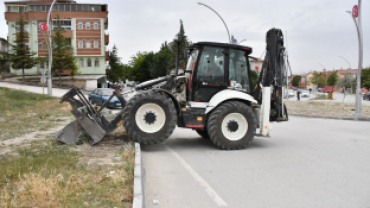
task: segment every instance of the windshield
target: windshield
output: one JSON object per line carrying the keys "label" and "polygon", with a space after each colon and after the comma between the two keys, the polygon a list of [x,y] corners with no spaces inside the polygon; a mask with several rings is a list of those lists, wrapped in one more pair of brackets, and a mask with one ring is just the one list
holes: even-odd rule
{"label": "windshield", "polygon": [[230,52],[229,69],[229,73],[230,87],[234,87],[233,88],[242,90],[248,93],[250,93],[251,92],[250,87],[249,76],[248,71],[247,60],[245,52],[240,50],[235,50],[231,49]]}
{"label": "windshield", "polygon": [[223,48],[211,47],[206,46],[203,51],[200,57],[197,75],[197,81],[198,81],[206,83],[219,84],[223,84],[224,82],[224,56],[223,54],[224,50]]}
{"label": "windshield", "polygon": [[105,89],[103,90],[102,91],[102,95],[105,96],[109,96],[113,94],[114,89]]}

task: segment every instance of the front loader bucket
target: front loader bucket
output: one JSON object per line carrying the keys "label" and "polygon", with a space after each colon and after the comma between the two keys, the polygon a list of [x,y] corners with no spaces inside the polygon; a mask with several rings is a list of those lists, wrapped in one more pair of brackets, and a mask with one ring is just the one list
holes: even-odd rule
{"label": "front loader bucket", "polygon": [[82,128],[81,127],[76,120],[66,126],[54,136],[57,140],[65,144],[74,144],[78,143],[79,137],[82,132]]}
{"label": "front loader bucket", "polygon": [[[74,144],[78,143],[80,134],[85,131],[89,135],[91,139],[89,142],[92,146],[100,141],[101,141],[106,134],[115,130],[118,126],[122,124],[122,111],[111,121],[107,120],[107,119],[101,112],[105,106],[105,102],[99,110],[95,109],[87,100],[82,93],[78,88],[73,88],[62,97],[61,102],[67,101],[71,104],[72,108],[71,113],[75,116],[76,120],[72,122],[65,127],[59,132],[54,136],[57,140],[65,144]],[[126,103],[123,97],[119,94],[114,94],[120,101],[122,106],[124,107]],[[78,100],[74,98],[76,95],[79,99]]]}

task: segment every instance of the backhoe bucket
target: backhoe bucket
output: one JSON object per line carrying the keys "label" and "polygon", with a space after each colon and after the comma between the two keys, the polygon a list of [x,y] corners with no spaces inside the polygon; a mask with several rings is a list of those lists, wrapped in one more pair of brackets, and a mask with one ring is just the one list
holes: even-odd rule
{"label": "backhoe bucket", "polygon": [[[72,122],[65,127],[54,136],[58,141],[67,144],[75,144],[79,142],[81,132],[85,132],[89,135],[91,139],[89,142],[92,146],[100,141],[101,141],[106,134],[115,130],[118,126],[122,124],[122,111],[111,121],[107,120],[107,119],[101,112],[105,105],[102,106],[100,110],[96,110],[87,100],[82,93],[78,88],[73,88],[68,92],[61,98],[61,102],[67,101],[71,104],[72,108],[71,113],[75,116],[76,120]],[[121,106],[125,106],[126,102],[123,97],[119,94],[114,94],[121,101]],[[78,100],[74,98],[76,95],[79,99]]]}

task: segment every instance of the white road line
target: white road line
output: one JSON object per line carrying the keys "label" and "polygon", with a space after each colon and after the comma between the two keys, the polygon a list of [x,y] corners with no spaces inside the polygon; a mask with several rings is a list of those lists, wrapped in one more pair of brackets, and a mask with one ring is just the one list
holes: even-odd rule
{"label": "white road line", "polygon": [[196,181],[200,183],[200,184],[205,190],[213,200],[218,206],[223,207],[227,206],[227,204],[211,187],[193,168],[172,149],[165,144],[164,145],[169,152],[175,157],[190,174]]}

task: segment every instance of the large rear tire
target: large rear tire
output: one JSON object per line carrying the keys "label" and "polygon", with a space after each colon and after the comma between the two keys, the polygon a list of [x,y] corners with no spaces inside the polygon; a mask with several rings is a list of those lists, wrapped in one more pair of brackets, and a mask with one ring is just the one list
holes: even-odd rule
{"label": "large rear tire", "polygon": [[167,139],[173,132],[177,123],[177,113],[172,100],[165,95],[164,94],[156,93],[152,91],[148,91],[141,94],[136,94],[133,98],[129,100],[123,111],[123,124],[129,136],[137,142],[143,144],[149,144],[147,145],[157,144]]}
{"label": "large rear tire", "polygon": [[250,143],[253,140],[256,129],[256,118],[254,113],[249,106],[241,102],[237,101],[229,101],[219,106],[210,114],[207,127],[210,138],[213,143],[220,148],[226,150],[234,150],[246,148]]}

